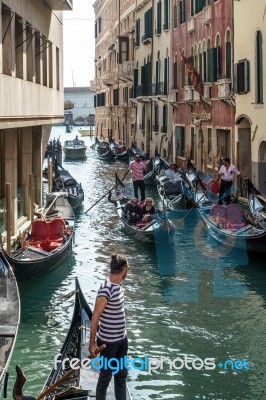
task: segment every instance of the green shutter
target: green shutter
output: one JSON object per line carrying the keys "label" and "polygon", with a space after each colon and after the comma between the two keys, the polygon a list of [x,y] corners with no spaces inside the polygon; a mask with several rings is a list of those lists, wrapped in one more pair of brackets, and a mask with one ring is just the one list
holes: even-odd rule
{"label": "green shutter", "polygon": [[177,12],[177,4],[175,4],[173,8],[174,25],[174,28],[177,28],[178,24],[177,23],[178,19]]}
{"label": "green shutter", "polygon": [[248,92],[250,89],[250,77],[249,66],[249,62],[250,61],[246,60],[244,62],[244,88],[245,92]]}
{"label": "green shutter", "polygon": [[234,83],[234,93],[238,93],[239,92],[238,85],[238,64],[236,64],[238,63],[234,64],[234,75],[233,79]]}
{"label": "green shutter", "polygon": [[211,48],[210,50],[209,48],[207,52],[208,56],[208,80],[209,82],[213,82],[217,81],[217,48]]}
{"label": "green shutter", "polygon": [[164,30],[169,29],[169,7],[168,0],[164,0]]}
{"label": "green shutter", "polygon": [[226,78],[231,78],[231,42],[226,42]]}
{"label": "green shutter", "polygon": [[157,4],[157,34],[161,34],[161,2],[160,0]]}
{"label": "green shutter", "polygon": [[164,61],[164,95],[168,94],[168,58],[165,58]]}

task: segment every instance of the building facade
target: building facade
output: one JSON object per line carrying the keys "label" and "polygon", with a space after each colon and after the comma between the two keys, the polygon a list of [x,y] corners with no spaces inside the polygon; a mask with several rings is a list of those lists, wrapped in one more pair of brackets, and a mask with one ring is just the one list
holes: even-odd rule
{"label": "building facade", "polygon": [[64,87],[64,100],[65,104],[73,103],[73,108],[68,111],[66,109],[64,115],[65,119],[65,123],[72,125],[88,125],[93,126],[95,122],[94,94],[94,92],[88,87]]}
{"label": "building facade", "polygon": [[[0,2],[1,13],[0,18],[0,143],[0,229],[4,240],[7,217],[10,223],[12,235],[16,235],[18,229],[22,229],[32,215],[32,203],[42,205],[42,165],[43,157],[50,134],[52,125],[63,121],[64,100],[63,91],[63,10],[72,10],[72,0],[59,1],[43,0],[36,1],[32,0],[6,0]],[[6,213],[6,204],[10,202],[9,216]],[[10,187],[10,198],[6,199],[7,187]]]}
{"label": "building facade", "polygon": [[266,62],[265,58],[266,50],[265,38],[266,32],[265,12],[266,6],[266,1],[256,2],[256,12],[253,11],[254,5],[247,0],[242,0],[238,2],[234,2],[235,37],[234,44],[234,75],[236,99],[236,150],[239,167],[243,174],[249,177],[253,183],[262,193],[266,194],[266,134],[265,129],[266,117],[264,107],[264,99],[266,95]]}
{"label": "building facade", "polygon": [[131,144],[131,137],[134,132],[134,116],[130,99],[132,98],[134,61],[134,42],[133,37],[135,26],[135,13],[134,15],[135,4],[135,0],[97,0],[93,5],[95,13],[95,78],[91,83],[91,87],[95,92],[95,116],[96,120],[95,124],[96,134],[102,138],[111,138],[128,146]]}

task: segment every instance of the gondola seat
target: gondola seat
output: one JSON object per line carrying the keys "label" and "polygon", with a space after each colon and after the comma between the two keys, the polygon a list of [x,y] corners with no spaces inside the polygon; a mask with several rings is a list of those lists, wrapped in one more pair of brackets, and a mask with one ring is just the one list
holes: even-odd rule
{"label": "gondola seat", "polygon": [[40,244],[42,248],[44,244],[44,246],[45,246],[49,237],[49,229],[48,225],[46,221],[40,219],[36,219],[36,220],[32,222],[31,231],[31,236],[29,242],[29,244],[34,246],[35,245]]}
{"label": "gondola seat", "polygon": [[233,229],[240,229],[246,226],[246,221],[244,221],[244,215],[243,211],[240,206],[239,206],[236,204],[232,204],[227,206],[226,205],[227,213],[227,221],[230,222]]}
{"label": "gondola seat", "polygon": [[49,222],[48,221],[49,231],[49,241],[51,242],[55,242],[59,243],[63,242],[63,235],[66,231],[65,221],[61,218],[58,217],[54,218]]}

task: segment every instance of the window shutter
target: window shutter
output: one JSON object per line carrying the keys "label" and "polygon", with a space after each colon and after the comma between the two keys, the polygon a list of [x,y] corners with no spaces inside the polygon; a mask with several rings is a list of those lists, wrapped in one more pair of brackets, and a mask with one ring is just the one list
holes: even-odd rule
{"label": "window shutter", "polygon": [[[188,80],[187,78],[188,85],[192,85],[191,76],[191,75],[187,73],[187,76]],[[189,63],[193,65],[194,65],[194,61],[193,56],[190,56],[188,59]]]}
{"label": "window shutter", "polygon": [[157,34],[161,34],[161,2],[160,0],[157,4]]}
{"label": "window shutter", "polygon": [[169,29],[169,9],[168,0],[164,0],[164,29]]}
{"label": "window shutter", "polygon": [[208,49],[208,79],[210,82],[214,82],[217,81],[217,68],[216,64],[217,56],[217,48],[210,48],[212,49]]}
{"label": "window shutter", "polygon": [[95,21],[95,26],[94,24],[95,32],[95,38],[97,38],[97,21]]}
{"label": "window shutter", "polygon": [[96,95],[94,95],[94,108],[98,107],[97,106]]}
{"label": "window shutter", "polygon": [[244,88],[245,92],[248,92],[250,89],[250,79],[249,66],[249,62],[250,61],[246,60],[244,62]]}
{"label": "window shutter", "polygon": [[173,11],[174,16],[173,14],[174,18],[174,28],[177,28],[178,24],[177,23],[178,19],[177,10],[177,5],[175,2],[174,6]]}
{"label": "window shutter", "polygon": [[231,42],[226,42],[226,78],[231,78]]}
{"label": "window shutter", "polygon": [[164,95],[168,94],[168,58],[165,58],[164,61]]}
{"label": "window shutter", "polygon": [[191,13],[190,11],[191,16],[194,16],[194,0],[191,0],[190,4],[191,2],[191,9],[190,7]]}
{"label": "window shutter", "polygon": [[217,62],[216,66],[217,72],[217,78],[216,80],[221,78],[221,73],[222,75],[221,68],[221,47],[219,46],[216,48],[217,52],[217,56],[216,58]]}
{"label": "window shutter", "polygon": [[142,66],[141,69],[141,84],[145,84],[145,66]]}
{"label": "window shutter", "polygon": [[140,44],[140,19],[137,19],[136,22],[136,46],[139,46]]}
{"label": "window shutter", "polygon": [[238,82],[238,64],[236,64],[238,63],[234,64],[234,78],[233,76],[234,82],[234,91],[235,93],[239,93]]}

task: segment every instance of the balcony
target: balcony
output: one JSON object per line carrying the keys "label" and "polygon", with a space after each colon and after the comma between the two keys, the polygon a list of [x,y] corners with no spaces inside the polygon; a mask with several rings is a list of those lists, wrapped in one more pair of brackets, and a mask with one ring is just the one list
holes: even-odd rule
{"label": "balcony", "polygon": [[115,84],[116,76],[115,72],[111,72],[109,71],[107,72],[103,75],[103,76],[102,80],[104,85],[109,86],[113,86]]}
{"label": "balcony", "polygon": [[228,99],[230,98],[231,90],[231,79],[225,78],[221,78],[223,79],[218,79],[217,83],[218,89],[218,98],[224,99]]}
{"label": "balcony", "polygon": [[101,86],[101,79],[97,78],[93,78],[95,79],[90,81],[90,86],[92,90],[99,90]]}
{"label": "balcony", "polygon": [[157,122],[156,121],[152,128],[154,133],[158,133],[159,131],[159,123]]}
{"label": "balcony", "polygon": [[203,12],[203,24],[207,25],[211,23],[211,14],[212,16],[211,10],[212,12],[211,7],[211,5],[206,5],[208,6],[204,7]]}
{"label": "balcony", "polygon": [[150,44],[152,40],[152,35],[151,33],[147,33],[143,35],[141,39],[142,43],[145,45]]}
{"label": "balcony", "polygon": [[204,99],[206,99],[207,100],[212,98],[212,83],[204,83]]}
{"label": "balcony", "polygon": [[185,102],[193,101],[194,99],[194,95],[193,97],[194,91],[192,86],[185,86],[184,88]]}
{"label": "balcony", "polygon": [[171,92],[169,95],[169,102],[172,104],[177,104],[178,102],[178,91],[173,91],[175,92]]}
{"label": "balcony", "polygon": [[122,65],[122,73],[125,75],[133,75],[134,70],[135,66],[135,62],[133,61],[124,61]]}
{"label": "balcony", "polygon": [[51,10],[60,11],[66,11],[73,10],[73,0],[44,0],[44,1]]}
{"label": "balcony", "polygon": [[188,34],[192,34],[195,30],[194,17],[190,15],[192,14],[188,14],[187,17],[187,32]]}

